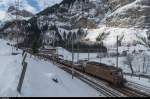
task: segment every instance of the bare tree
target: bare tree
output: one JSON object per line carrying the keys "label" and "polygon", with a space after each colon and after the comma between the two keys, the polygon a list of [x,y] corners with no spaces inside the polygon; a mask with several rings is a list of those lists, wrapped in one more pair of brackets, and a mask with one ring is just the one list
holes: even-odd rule
{"label": "bare tree", "polygon": [[121,46],[122,44],[123,38],[124,40],[124,35],[123,35],[119,37],[118,40],[118,46]]}
{"label": "bare tree", "polygon": [[104,32],[100,34],[99,35],[96,39],[96,41],[101,42],[99,43],[103,43],[103,42],[107,37],[110,33],[106,33]]}
{"label": "bare tree", "polygon": [[134,72],[132,63],[134,59],[134,56],[130,54],[128,54],[124,62],[124,64],[128,65],[130,68],[133,75]]}
{"label": "bare tree", "polygon": [[137,43],[141,45],[143,45],[147,47],[150,47],[150,31],[147,31],[146,36],[147,37],[143,37],[136,35],[138,39]]}

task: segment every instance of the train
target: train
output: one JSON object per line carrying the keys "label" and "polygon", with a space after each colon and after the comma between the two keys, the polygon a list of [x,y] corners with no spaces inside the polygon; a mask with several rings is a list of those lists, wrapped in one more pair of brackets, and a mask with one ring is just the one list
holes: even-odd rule
{"label": "train", "polygon": [[115,66],[111,66],[104,64],[92,61],[88,62],[90,61],[85,60],[81,60],[75,63],[71,62],[73,61],[65,60],[56,55],[52,56],[51,54],[51,56],[47,55],[38,55],[44,57],[45,59],[49,59],[60,64],[65,66],[68,67],[72,68],[72,67],[77,70],[79,71],[95,77],[106,81],[110,83],[109,84],[116,86],[123,86],[125,81],[124,76],[123,78],[123,73],[122,69],[114,67]]}

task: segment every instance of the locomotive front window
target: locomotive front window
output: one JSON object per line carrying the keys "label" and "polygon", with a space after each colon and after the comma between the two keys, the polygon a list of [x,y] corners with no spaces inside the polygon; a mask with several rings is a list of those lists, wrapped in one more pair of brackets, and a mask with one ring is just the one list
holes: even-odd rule
{"label": "locomotive front window", "polygon": [[120,74],[121,73],[117,72],[114,72],[113,75],[118,75],[118,73],[119,73],[120,76]]}
{"label": "locomotive front window", "polygon": [[113,74],[118,75],[118,73],[116,72]]}

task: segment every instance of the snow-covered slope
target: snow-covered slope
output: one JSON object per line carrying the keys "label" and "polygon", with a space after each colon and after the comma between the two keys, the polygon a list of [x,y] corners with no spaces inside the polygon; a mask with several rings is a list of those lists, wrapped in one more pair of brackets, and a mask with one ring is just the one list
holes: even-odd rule
{"label": "snow-covered slope", "polygon": [[[42,14],[41,12],[42,17],[39,17],[39,22],[40,20],[46,24],[47,19],[46,17],[51,17],[53,21],[49,20],[51,24],[55,22],[57,27],[63,29],[59,33],[63,36],[64,31],[69,31],[73,29],[77,29],[80,27],[84,28],[88,27],[88,35],[84,38],[92,40],[90,41],[96,41],[96,38],[102,33],[109,33],[109,34],[105,40],[103,41],[106,46],[114,46],[116,42],[116,37],[119,36],[124,36],[122,43],[124,43],[121,45],[134,45],[137,41],[138,40],[137,35],[146,37],[145,36],[147,32],[149,25],[150,21],[149,20],[149,14],[148,12],[150,7],[149,3],[150,4],[149,0],[123,0],[125,1],[119,0],[87,0],[86,2],[74,0],[68,2],[65,0],[57,7],[59,8],[57,13],[47,13],[44,10]],[[43,18],[44,16],[46,20],[44,22]]]}
{"label": "snow-covered slope", "polygon": [[[72,79],[72,76],[67,73],[64,71],[60,69],[55,65],[52,63],[47,62],[42,60],[43,61],[33,58],[32,59],[28,59],[29,64],[28,67],[27,74],[25,80],[25,82],[23,88],[23,96],[27,96],[46,97],[86,97],[92,97],[100,95],[97,92],[91,88],[90,87],[79,80],[75,78],[76,79]],[[58,81],[58,83],[54,82],[53,79],[57,79]]]}
{"label": "snow-covered slope", "polygon": [[89,33],[86,38],[91,40],[92,41],[96,41],[96,38],[100,35],[98,34],[107,33],[105,34],[109,33],[109,35],[105,38],[103,42],[105,43],[103,44],[109,47],[115,47],[117,42],[117,36],[122,37],[120,36],[124,36],[123,40],[122,41],[122,45],[124,46],[128,46],[126,45],[133,46],[131,45],[136,44],[136,41],[138,41],[137,35],[142,37],[146,37],[147,29],[133,28],[126,28],[112,27],[100,26],[100,28],[96,29],[91,29],[88,31]]}
{"label": "snow-covered slope", "polygon": [[[75,97],[89,97],[102,96],[100,93],[95,90],[76,78],[72,79],[72,76],[64,71],[58,68],[55,64],[42,60],[40,60],[34,57],[30,57],[30,55],[28,55],[26,62],[27,60],[28,64],[27,71],[25,77],[24,84],[23,82],[22,92],[21,96],[28,97]],[[17,51],[21,54],[14,56],[11,55],[12,49],[10,46],[6,45],[7,41],[1,40],[0,38],[0,69],[0,96],[5,97],[14,97],[19,96],[16,90],[19,79],[21,73],[22,65],[21,67],[22,55],[21,56],[22,51],[21,50]],[[57,79],[58,81],[58,83],[54,81],[53,80],[53,79]]]}
{"label": "snow-covered slope", "polygon": [[[124,5],[120,6],[109,15],[106,18],[106,22],[107,26],[111,26],[124,27],[133,27],[144,28],[148,28],[150,26],[149,22],[150,24],[149,18],[150,20],[149,14],[150,16],[149,12],[150,8],[150,2],[149,0],[123,0],[127,2],[128,1],[128,3]],[[118,4],[119,5],[122,1],[120,0],[111,0],[117,3],[116,4],[116,5]],[[115,1],[118,1],[118,3],[117,2]]]}
{"label": "snow-covered slope", "polygon": [[18,80],[18,78],[21,72],[21,55],[13,56],[11,55],[12,49],[12,48],[6,45],[7,42],[3,40],[0,39],[0,65],[1,63],[0,68],[1,68],[0,71],[0,96],[16,96],[17,92],[16,94],[16,91]]}

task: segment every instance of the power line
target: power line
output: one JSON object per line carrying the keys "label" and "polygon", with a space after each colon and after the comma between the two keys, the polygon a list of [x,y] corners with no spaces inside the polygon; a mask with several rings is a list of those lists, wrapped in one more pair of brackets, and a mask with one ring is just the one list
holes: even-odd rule
{"label": "power line", "polygon": [[17,46],[16,50],[18,50],[19,37],[19,29],[17,21],[19,20],[19,13],[20,9],[19,11],[20,7],[20,0],[15,0],[15,6],[16,14],[15,12],[16,16],[16,28],[17,30],[16,31],[17,37],[17,41],[16,48]]}
{"label": "power line", "polygon": [[116,65],[118,69],[118,53],[119,55],[118,48],[118,39],[119,37],[117,35],[117,56]]}

